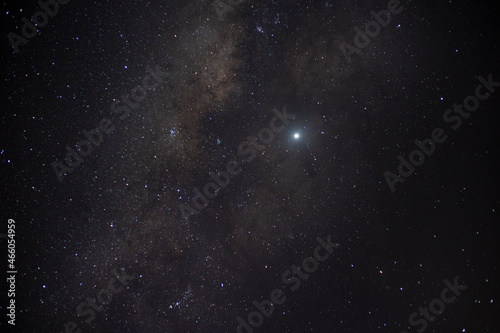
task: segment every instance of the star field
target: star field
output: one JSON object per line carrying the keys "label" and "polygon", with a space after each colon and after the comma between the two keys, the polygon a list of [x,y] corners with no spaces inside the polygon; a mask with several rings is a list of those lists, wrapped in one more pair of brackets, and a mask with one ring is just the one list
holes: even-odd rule
{"label": "star field", "polygon": [[[3,194],[0,247],[7,255],[8,219],[15,219],[16,261],[16,325],[8,324],[7,284],[2,284],[0,331],[30,332],[236,332],[347,332],[414,332],[425,326],[428,332],[496,332],[498,325],[498,197],[499,44],[495,29],[500,7],[494,2],[437,1],[426,3],[415,1],[172,1],[162,2],[115,0],[106,2],[59,1],[58,10],[34,36],[13,48],[9,33],[23,36],[23,16],[31,18],[41,7],[36,1],[2,3],[2,137],[0,155]],[[401,176],[400,155],[408,159],[417,142],[431,137],[436,127],[448,136],[408,177]],[[473,94],[482,81],[479,109],[462,118],[460,130],[451,129],[442,114]],[[455,296],[436,316],[430,302]],[[383,174],[388,170],[400,178],[392,190]],[[254,304],[270,300],[274,310],[271,315]],[[378,17],[379,33],[364,28]],[[371,41],[363,46],[357,31],[364,33]],[[429,307],[428,318],[418,308]],[[415,311],[419,324],[409,319]]]}

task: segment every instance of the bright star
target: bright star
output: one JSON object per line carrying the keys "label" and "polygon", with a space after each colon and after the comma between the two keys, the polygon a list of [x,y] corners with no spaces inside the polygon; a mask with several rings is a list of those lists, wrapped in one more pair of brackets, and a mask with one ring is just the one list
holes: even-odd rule
{"label": "bright star", "polygon": [[299,133],[295,133],[294,136],[295,139],[298,139],[300,137]]}

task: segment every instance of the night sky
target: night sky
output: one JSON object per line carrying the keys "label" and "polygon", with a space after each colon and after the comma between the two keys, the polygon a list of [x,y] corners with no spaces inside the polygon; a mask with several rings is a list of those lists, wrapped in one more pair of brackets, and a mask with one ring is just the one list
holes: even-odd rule
{"label": "night sky", "polygon": [[[2,94],[0,155],[2,200],[0,228],[1,272],[0,332],[334,332],[499,332],[499,209],[500,40],[497,31],[500,12],[498,1],[311,1],[212,0],[194,1],[31,1],[2,2],[1,51]],[[14,317],[7,316],[12,299],[15,303]]]}

